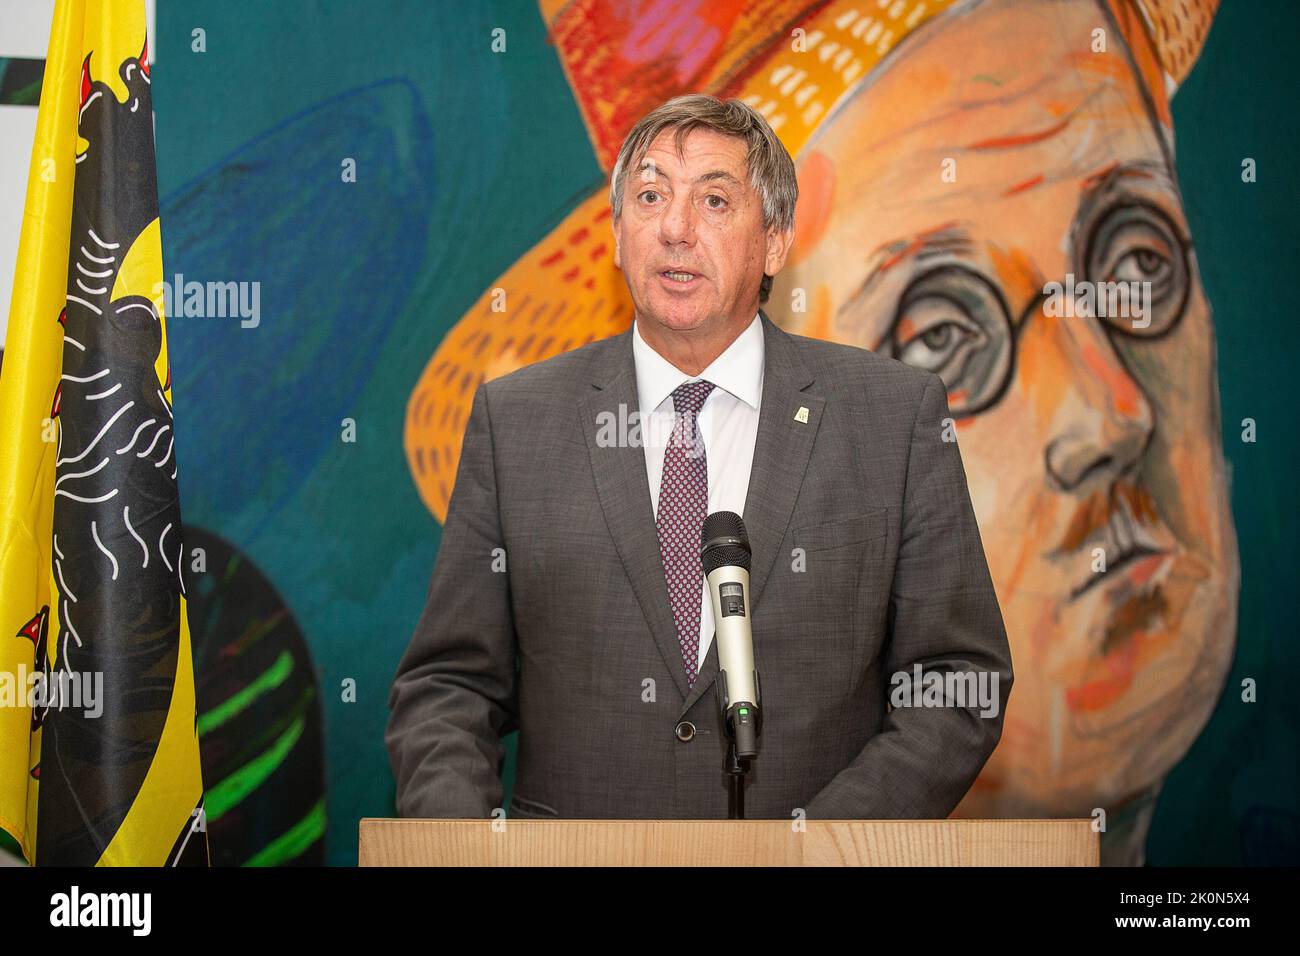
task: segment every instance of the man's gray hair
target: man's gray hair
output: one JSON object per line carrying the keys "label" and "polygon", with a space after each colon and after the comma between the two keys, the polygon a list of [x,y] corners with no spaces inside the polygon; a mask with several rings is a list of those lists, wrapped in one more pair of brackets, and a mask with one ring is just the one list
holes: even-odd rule
{"label": "man's gray hair", "polygon": [[[760,113],[738,99],[723,100],[707,94],[687,94],[670,99],[641,119],[628,134],[622,145],[611,174],[610,199],[613,221],[617,224],[621,215],[627,178],[630,172],[640,165],[649,147],[663,131],[675,131],[674,143],[680,157],[687,136],[693,129],[704,128],[743,139],[747,146],[747,167],[752,185],[762,199],[764,231],[776,225],[781,232],[793,228],[798,191],[794,162],[786,148]],[[767,302],[773,278],[765,274],[760,289],[760,302]]]}

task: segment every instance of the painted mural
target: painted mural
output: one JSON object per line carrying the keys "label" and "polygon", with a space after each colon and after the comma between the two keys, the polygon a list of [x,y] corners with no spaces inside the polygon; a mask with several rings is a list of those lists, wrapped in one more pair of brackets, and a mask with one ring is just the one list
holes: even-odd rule
{"label": "painted mural", "polygon": [[[708,4],[669,24],[649,8],[545,1],[540,5],[603,169],[610,169],[624,133],[640,116],[674,94],[698,90],[739,98],[761,110],[796,159],[800,188],[794,248],[765,308],[790,331],[873,349],[940,374],[947,385],[983,539],[1012,643],[1017,677],[1001,744],[956,815],[982,817],[1094,816],[1105,811],[1104,862],[1139,864],[1161,783],[1203,729],[1223,687],[1234,651],[1239,569],[1221,445],[1214,329],[1180,195],[1169,104],[1211,28],[1217,0],[1025,0]],[[558,226],[487,287],[432,356],[408,403],[404,440],[413,479],[433,515],[444,518],[469,402],[479,382],[627,328],[633,311],[613,253],[607,184],[580,200]]]}

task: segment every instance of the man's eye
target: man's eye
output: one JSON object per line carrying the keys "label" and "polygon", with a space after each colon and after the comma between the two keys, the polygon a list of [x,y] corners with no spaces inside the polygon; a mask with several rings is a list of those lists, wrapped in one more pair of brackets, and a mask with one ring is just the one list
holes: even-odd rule
{"label": "man's eye", "polygon": [[1114,267],[1113,281],[1147,281],[1159,283],[1165,280],[1171,268],[1169,261],[1161,252],[1151,248],[1139,248],[1124,254]]}
{"label": "man's eye", "polygon": [[947,387],[952,415],[959,417],[980,412],[998,400],[1007,385],[1012,357],[1011,328],[1006,306],[998,289],[981,274],[960,264],[941,265],[913,279],[899,300],[894,322],[880,350],[910,365],[939,375]]}
{"label": "man's eye", "polygon": [[706,204],[712,200],[717,200],[719,204],[710,206],[710,208],[719,210],[726,207],[727,203],[726,199],[717,195],[711,195],[706,198]]}
{"label": "man's eye", "polygon": [[[1082,267],[1085,277],[1098,285],[1097,295],[1099,314],[1119,332],[1144,337],[1162,334],[1174,326],[1184,310],[1190,292],[1191,278],[1186,242],[1180,230],[1163,211],[1151,204],[1131,200],[1116,205],[1102,213],[1088,229]],[[1140,297],[1137,302],[1131,302],[1133,291]],[[1138,306],[1147,313],[1138,315]],[[1116,311],[1110,312],[1113,299]]]}
{"label": "man's eye", "polygon": [[[899,343],[897,357],[908,364],[939,374],[948,382],[959,381],[970,347],[976,344],[979,337],[978,329],[967,321],[954,317],[930,319],[932,323],[905,341]],[[930,311],[924,302],[917,303],[919,313]],[[951,310],[951,303],[942,303],[937,307]]]}

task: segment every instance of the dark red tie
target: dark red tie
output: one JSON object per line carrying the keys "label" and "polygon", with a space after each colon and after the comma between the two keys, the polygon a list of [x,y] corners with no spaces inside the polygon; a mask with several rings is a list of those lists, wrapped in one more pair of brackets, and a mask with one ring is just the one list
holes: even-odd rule
{"label": "dark red tie", "polygon": [[703,380],[681,384],[672,394],[675,417],[672,436],[665,450],[656,522],[666,581],[689,685],[693,685],[697,675],[701,608],[702,566],[699,552],[700,536],[708,505],[708,474],[704,443],[699,433],[697,415],[715,385]]}

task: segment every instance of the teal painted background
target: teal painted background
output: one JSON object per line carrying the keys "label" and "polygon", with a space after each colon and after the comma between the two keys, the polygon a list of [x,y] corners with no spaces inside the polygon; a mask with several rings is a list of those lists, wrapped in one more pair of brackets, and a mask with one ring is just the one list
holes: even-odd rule
{"label": "teal painted background", "polygon": [[[1287,397],[1300,338],[1294,318],[1300,311],[1295,277],[1300,261],[1300,189],[1291,159],[1300,147],[1300,127],[1295,112],[1297,7],[1286,0],[1225,0],[1198,62],[1173,101],[1178,174],[1204,286],[1213,308],[1217,333],[1224,445],[1231,472],[1231,496],[1241,558],[1238,652],[1223,696],[1210,723],[1181,764],[1167,778],[1147,843],[1149,865],[1242,864],[1267,855],[1267,847],[1290,846],[1293,865],[1300,832],[1300,704],[1289,685],[1299,666],[1295,488],[1300,459],[1289,422],[1293,414]],[[1261,169],[1256,184],[1241,183],[1241,161],[1253,156]],[[1239,703],[1244,678],[1258,681],[1259,703]],[[1256,444],[1243,444],[1241,421],[1253,417],[1260,429]],[[1286,816],[1259,812],[1265,806],[1289,811]]]}
{"label": "teal painted background", "polygon": [[[535,3],[322,2],[249,6],[176,0],[159,5],[154,89],[166,277],[261,282],[261,325],[248,330],[227,319],[176,319],[170,326],[184,520],[228,538],[269,578],[304,633],[314,659],[324,707],[329,863],[354,864],[358,819],[392,814],[393,784],[383,743],[389,681],[422,608],[440,530],[415,493],[402,451],[403,414],[410,389],[442,336],[494,278],[552,227],[602,176]],[[1227,0],[1199,61],[1174,102],[1179,176],[1218,335],[1225,440],[1243,565],[1239,646],[1228,690],[1207,730],[1165,784],[1147,847],[1151,864],[1228,864],[1246,862],[1256,836],[1296,846],[1300,707],[1288,684],[1297,669],[1293,413],[1285,396],[1297,347],[1297,131],[1292,64],[1297,19],[1290,0]],[[356,129],[358,182],[344,185],[338,173]],[[1260,682],[1260,703],[1241,705],[1235,689],[1245,676]],[[508,31],[509,55],[484,54],[493,27]],[[1242,184],[1239,163],[1247,155],[1259,161],[1259,182]],[[1259,442],[1242,445],[1240,421],[1258,421]],[[339,440],[343,416],[356,419],[356,443]],[[196,28],[205,31],[206,53],[190,50]],[[356,680],[356,702],[341,700],[347,679]],[[353,350],[365,361],[340,366]]]}

